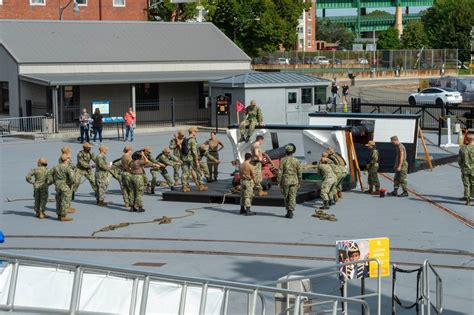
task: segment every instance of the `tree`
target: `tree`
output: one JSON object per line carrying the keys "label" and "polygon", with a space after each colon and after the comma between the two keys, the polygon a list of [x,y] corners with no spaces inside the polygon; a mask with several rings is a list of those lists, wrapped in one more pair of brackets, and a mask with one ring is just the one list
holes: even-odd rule
{"label": "tree", "polygon": [[405,28],[401,37],[401,44],[403,48],[408,49],[419,49],[423,47],[428,48],[429,44],[428,38],[425,32],[423,24],[419,21],[410,21]]}
{"label": "tree", "polygon": [[[281,45],[287,49],[292,49],[296,43],[297,37],[296,29],[299,17],[305,8],[308,8],[308,3],[300,1],[286,0],[207,0],[205,6],[208,11],[206,19],[214,24],[221,30],[249,55],[254,56],[261,54],[263,52],[272,52],[277,50]],[[202,0],[200,4],[204,4]]]}
{"label": "tree", "polygon": [[471,28],[474,24],[474,1],[470,0],[435,0],[433,7],[429,8],[423,16],[422,19],[430,44],[433,48],[444,49],[459,49],[459,60],[464,61],[469,60],[470,40],[470,34]]}
{"label": "tree", "polygon": [[195,14],[197,5],[196,3],[186,3],[174,4],[169,0],[160,0],[160,1],[153,3],[148,13],[150,21],[185,21],[193,18]]}
{"label": "tree", "polygon": [[380,33],[378,37],[377,44],[377,48],[380,49],[399,49],[401,45],[400,46],[399,34],[398,30],[392,27]]}
{"label": "tree", "polygon": [[391,14],[389,12],[381,10],[375,10],[367,14],[369,16],[390,16]]}
{"label": "tree", "polygon": [[318,23],[317,30],[316,38],[327,42],[334,43],[338,42],[339,46],[343,47],[347,49],[351,49],[353,42],[355,38],[355,34],[347,30],[347,29],[343,24],[334,23],[329,20],[325,20],[322,22]]}

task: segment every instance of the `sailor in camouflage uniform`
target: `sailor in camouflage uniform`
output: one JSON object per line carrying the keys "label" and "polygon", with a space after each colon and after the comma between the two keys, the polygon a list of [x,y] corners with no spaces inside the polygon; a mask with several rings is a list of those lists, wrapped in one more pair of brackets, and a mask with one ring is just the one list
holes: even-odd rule
{"label": "sailor in camouflage uniform", "polygon": [[318,173],[322,176],[323,180],[321,186],[321,190],[320,194],[323,201],[323,205],[320,209],[329,209],[329,201],[334,198],[333,194],[335,183],[336,185],[337,178],[332,169],[330,165],[330,160],[326,157],[323,156],[320,161],[318,168]]}
{"label": "sailor in camouflage uniform", "polygon": [[109,184],[109,174],[110,166],[106,159],[106,155],[109,149],[104,145],[99,145],[99,154],[96,156],[94,161],[96,165],[95,178],[96,185],[97,189],[96,193],[97,205],[102,206],[106,206],[108,202],[105,202],[105,195],[107,191],[107,188]]}
{"label": "sailor in camouflage uniform", "polygon": [[[405,145],[402,144],[397,136],[392,136],[390,139],[392,144],[395,148],[396,155],[394,167],[394,173],[395,171],[394,180],[394,190],[389,194],[393,196],[404,197],[408,197],[408,187],[407,182],[408,164],[406,160],[407,156]],[[398,189],[400,185],[404,191],[400,194],[398,194]]]}
{"label": "sailor in camouflage uniform", "polygon": [[39,158],[37,162],[37,167],[29,171],[26,177],[27,182],[33,185],[34,189],[34,198],[35,202],[34,205],[34,209],[36,213],[36,217],[40,219],[45,219],[45,211],[49,193],[48,191],[49,185],[51,180],[49,171],[47,168],[47,160],[44,158]]}
{"label": "sailor in camouflage uniform", "polygon": [[249,106],[246,107],[245,112],[245,119],[241,122],[239,126],[240,132],[240,142],[249,142],[250,137],[253,135],[256,126],[263,126],[263,114],[261,109],[257,105],[255,100],[252,100]]}
{"label": "sailor in camouflage uniform", "polygon": [[254,195],[253,189],[257,181],[255,169],[251,162],[253,156],[249,153],[245,153],[245,160],[240,166],[239,172],[240,176],[241,195],[240,202],[240,214],[251,215],[255,215],[256,213],[251,211],[252,200]]}
{"label": "sailor in camouflage uniform", "polygon": [[97,190],[93,173],[93,167],[90,162],[94,160],[95,156],[91,151],[92,146],[87,142],[83,144],[83,150],[77,154],[77,163],[75,173],[76,173],[75,184],[73,191],[74,194],[78,189],[80,184],[81,184],[82,176],[86,177],[90,184],[94,192]]}
{"label": "sailor in camouflage uniform", "polygon": [[70,185],[74,180],[75,174],[73,170],[69,165],[70,161],[70,158],[68,154],[63,154],[60,159],[61,159],[61,163],[52,168],[50,173],[52,182],[54,183],[56,190],[56,211],[58,216],[58,220],[63,222],[68,221],[72,221],[73,219],[67,216],[67,212],[71,213],[70,208],[72,194],[72,190]]}
{"label": "sailor in camouflage uniform", "polygon": [[[149,184],[149,189],[151,194],[155,194],[155,187],[157,186],[158,182],[158,176],[157,176],[160,171],[160,169],[165,167],[164,165],[158,162],[158,156],[154,159],[151,154],[152,151],[150,147],[145,147],[143,150],[149,163],[150,163],[154,164],[159,166],[158,167],[154,167],[150,169],[150,174],[152,175],[152,179],[150,183]],[[146,181],[147,183],[146,175],[144,176]]]}
{"label": "sailor in camouflage uniform", "polygon": [[346,163],[340,154],[335,151],[334,148],[330,147],[327,150],[328,155],[328,159],[337,167],[334,167],[334,172],[337,178],[335,187],[336,191],[336,199],[341,199],[342,197],[342,183],[347,174],[346,169]]}
{"label": "sailor in camouflage uniform", "polygon": [[200,165],[199,160],[198,144],[196,138],[197,129],[193,127],[188,129],[189,137],[182,141],[187,141],[188,153],[187,155],[182,157],[182,182],[183,192],[190,192],[189,183],[189,177],[191,176],[191,172],[194,171],[196,174],[196,178],[199,191],[207,191],[208,187],[204,185],[202,180],[203,176],[199,166]]}
{"label": "sailor in camouflage uniform", "polygon": [[474,182],[474,136],[469,134],[469,140],[468,144],[461,146],[459,153],[459,161],[458,161],[461,171],[462,177],[462,181],[464,188],[464,198],[466,201],[465,205],[470,205],[470,203]]}
{"label": "sailor in camouflage uniform", "polygon": [[[180,160],[182,159],[182,155],[181,150],[182,142],[185,136],[184,130],[181,130],[176,134],[174,136],[170,141],[169,145],[169,149],[173,151],[173,156],[179,159]],[[175,164],[173,167],[173,171],[174,171],[173,175],[174,181],[174,186],[178,186],[179,185],[180,177],[180,169],[182,168],[182,164]]]}
{"label": "sailor in camouflage uniform", "polygon": [[374,141],[370,141],[365,145],[370,149],[369,157],[367,162],[368,182],[368,190],[365,192],[370,194],[374,193],[378,193],[380,187],[380,183],[378,178],[379,160],[379,154]]}
{"label": "sailor in camouflage uniform", "polygon": [[[208,179],[209,182],[211,176],[210,173],[208,165],[212,163],[216,165],[219,163],[219,160],[209,153],[209,145],[203,144],[201,144],[199,148],[199,155],[200,169],[202,173],[203,176]],[[204,158],[206,158],[207,162],[203,161]]]}
{"label": "sailor in camouflage uniform", "polygon": [[133,192],[132,187],[132,177],[130,171],[130,165],[133,160],[131,156],[132,154],[132,146],[126,145],[123,150],[123,154],[120,160],[119,159],[120,165],[119,167],[121,176],[121,190],[124,202],[125,208],[129,208],[132,204],[133,196],[132,197]]}
{"label": "sailor in camouflage uniform", "polygon": [[168,172],[166,168],[167,166],[173,167],[177,164],[180,165],[181,161],[176,157],[171,155],[171,150],[167,147],[162,150],[162,151],[156,158],[156,163],[162,166],[158,169],[155,168],[151,170],[153,177],[152,185],[153,189],[152,191],[154,192],[154,185],[156,185],[157,179],[156,181],[157,173],[160,173],[165,180],[167,184],[170,188],[170,190],[174,190],[174,184],[173,180],[171,176]]}
{"label": "sailor in camouflage uniform", "polygon": [[277,181],[282,191],[284,198],[284,202],[287,212],[285,216],[287,218],[293,218],[293,213],[296,207],[296,202],[297,192],[301,184],[302,178],[302,167],[300,162],[295,158],[293,156],[295,149],[294,145],[287,145],[285,148],[287,157],[283,158],[280,163]]}

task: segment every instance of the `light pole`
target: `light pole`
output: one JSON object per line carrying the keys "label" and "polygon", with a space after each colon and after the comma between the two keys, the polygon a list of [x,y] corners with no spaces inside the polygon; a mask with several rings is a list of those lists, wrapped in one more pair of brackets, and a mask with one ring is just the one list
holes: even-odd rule
{"label": "light pole", "polygon": [[63,7],[61,3],[61,0],[59,0],[59,20],[63,20],[63,14],[65,9],[72,3],[74,3],[73,7],[73,11],[75,14],[79,13],[80,10],[77,2],[75,1],[77,0],[71,0]]}

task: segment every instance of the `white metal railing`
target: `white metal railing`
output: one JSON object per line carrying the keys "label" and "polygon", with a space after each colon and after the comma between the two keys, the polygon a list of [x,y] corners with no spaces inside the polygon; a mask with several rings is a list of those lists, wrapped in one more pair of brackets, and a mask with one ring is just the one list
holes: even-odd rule
{"label": "white metal railing", "polygon": [[48,133],[53,131],[49,129],[51,129],[53,125],[52,122],[52,118],[44,116],[31,116],[27,117],[22,117],[0,118],[0,138],[3,137],[20,135],[29,134],[37,134],[45,138]]}
{"label": "white metal railing", "polygon": [[[130,300],[129,314],[146,314],[150,295],[150,285],[159,281],[180,286],[179,310],[178,314],[184,314],[188,305],[187,294],[191,287],[199,287],[201,290],[199,302],[199,314],[205,314],[208,295],[211,289],[219,289],[222,293],[219,314],[227,315],[230,293],[242,293],[248,295],[247,314],[255,315],[259,308],[261,314],[266,314],[266,299],[271,295],[278,293],[284,296],[296,296],[295,302],[287,309],[293,311],[294,315],[302,314],[305,301],[316,300],[334,304],[332,314],[337,314],[337,303],[354,303],[362,306],[366,315],[370,315],[369,303],[361,299],[309,292],[302,292],[269,286],[201,278],[189,277],[151,272],[142,272],[132,269],[112,267],[92,264],[5,253],[0,251],[0,261],[4,261],[11,269],[11,275],[9,279],[7,297],[4,304],[0,298],[0,310],[8,310],[46,312],[66,314],[84,314],[89,313],[80,309],[81,292],[84,293],[84,280],[86,275],[95,274],[117,277],[132,281]],[[24,306],[15,304],[15,300],[23,293],[17,287],[21,273],[22,266],[32,266],[73,272],[72,288],[60,288],[64,292],[71,292],[69,307],[65,309],[48,309],[46,305]],[[378,261],[371,258],[369,261]]]}
{"label": "white metal railing", "polygon": [[[429,315],[431,314],[431,308],[433,308],[436,312],[438,314],[442,313],[443,309],[442,302],[442,296],[443,292],[442,285],[442,279],[436,271],[428,260],[425,260],[423,266],[422,275],[421,280],[422,278],[422,289],[421,314],[424,315],[425,313],[425,307],[426,309],[426,314]],[[435,278],[436,284],[435,289],[436,299],[434,305],[431,300],[430,275],[431,273]]]}
{"label": "white metal railing", "polygon": [[[279,280],[270,282],[265,282],[264,285],[281,284],[306,279],[312,279],[321,277],[334,275],[338,276],[337,281],[341,278],[343,278],[342,283],[342,295],[344,298],[359,299],[363,299],[371,297],[377,297],[377,315],[381,315],[381,264],[379,260],[375,258],[371,258],[362,260],[337,264],[322,268],[312,268],[289,273],[284,277]],[[354,265],[360,263],[369,263],[374,261],[377,265],[377,275],[376,279],[377,283],[377,289],[375,293],[360,294],[362,295],[347,297],[347,284],[348,280],[346,274],[340,270],[343,266]],[[342,311],[343,314],[348,314],[348,306],[346,302],[342,302],[342,308],[338,308],[338,300],[329,300],[307,304],[304,306],[312,306],[328,304],[332,304],[332,308],[331,313],[335,315],[337,311]],[[286,310],[286,315],[289,315],[289,310]],[[287,306],[289,302],[288,295],[287,297]]]}

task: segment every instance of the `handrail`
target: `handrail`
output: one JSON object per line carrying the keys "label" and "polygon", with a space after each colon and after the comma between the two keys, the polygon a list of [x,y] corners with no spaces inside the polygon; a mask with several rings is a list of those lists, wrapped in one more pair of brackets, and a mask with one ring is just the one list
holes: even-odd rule
{"label": "handrail", "polygon": [[[4,252],[0,252],[0,260],[13,264],[14,268],[20,265],[42,266],[49,265],[58,268],[68,269],[72,272],[74,269],[76,271],[73,284],[75,295],[80,294],[80,285],[76,281],[80,281],[83,274],[89,272],[102,272],[111,275],[119,275],[130,279],[139,280],[143,280],[143,287],[142,298],[140,308],[140,314],[146,311],[146,302],[148,286],[151,280],[158,280],[181,284],[183,287],[191,284],[203,286],[206,282],[208,287],[223,289],[227,300],[229,290],[233,291],[248,292],[251,296],[251,304],[250,313],[254,313],[258,296],[264,302],[261,292],[274,293],[278,293],[286,295],[304,296],[309,299],[328,299],[332,301],[348,303],[354,303],[362,305],[365,314],[370,315],[370,308],[368,303],[364,300],[325,294],[310,292],[302,292],[263,285],[221,280],[204,278],[180,276],[181,275],[166,274],[155,272],[142,272],[128,268],[113,267],[96,264],[84,263],[61,259],[55,259],[17,254],[12,254]],[[14,306],[14,300],[16,277],[12,275],[10,285],[13,292],[9,291],[8,296],[13,295],[8,301],[7,305],[0,305],[0,309],[12,310],[21,308]],[[79,305],[75,300],[71,302],[71,310]],[[262,311],[265,311],[265,303],[262,301]],[[182,294],[186,295],[186,290],[182,289]],[[131,309],[129,313],[133,314],[135,309]],[[205,305],[201,305],[201,309],[205,310]],[[224,301],[226,309],[228,301]],[[185,303],[182,298],[180,303]],[[179,309],[184,311],[184,306]]]}
{"label": "handrail", "polygon": [[[443,312],[442,297],[443,292],[442,287],[442,279],[428,260],[425,260],[423,264],[423,270],[422,293],[423,309],[425,305],[427,308],[427,314],[430,315],[432,306],[438,315]],[[430,288],[429,275],[429,271],[431,271],[435,277],[436,281],[436,304],[431,303]]]}

